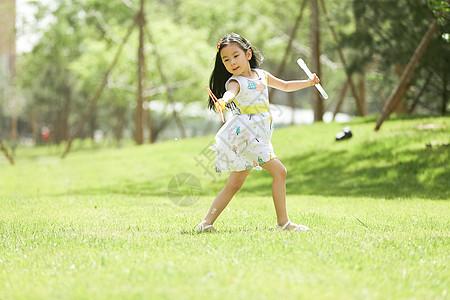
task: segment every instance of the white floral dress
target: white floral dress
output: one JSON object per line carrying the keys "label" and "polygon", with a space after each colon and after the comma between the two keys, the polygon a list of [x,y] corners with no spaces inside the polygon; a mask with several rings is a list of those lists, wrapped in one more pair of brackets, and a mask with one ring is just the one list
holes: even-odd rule
{"label": "white floral dress", "polygon": [[259,79],[251,79],[241,76],[233,76],[227,81],[226,87],[232,79],[236,81],[240,84],[240,92],[233,101],[226,106],[233,112],[233,117],[224,124],[218,132],[215,137],[216,144],[209,148],[215,151],[215,169],[218,173],[222,172],[241,171],[251,169],[261,170],[261,165],[276,157],[270,140],[274,129],[272,116],[269,110],[269,106],[267,82],[267,73],[259,69],[252,70],[258,74]]}

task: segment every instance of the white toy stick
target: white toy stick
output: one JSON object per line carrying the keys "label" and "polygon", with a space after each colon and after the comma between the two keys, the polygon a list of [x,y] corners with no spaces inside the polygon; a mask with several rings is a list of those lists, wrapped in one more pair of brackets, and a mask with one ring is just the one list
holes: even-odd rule
{"label": "white toy stick", "polygon": [[[304,61],[302,59],[298,59],[297,62],[299,66],[300,66],[310,79],[314,78],[313,77],[313,75],[306,65]],[[324,90],[320,84],[315,84],[315,86],[317,89],[325,99],[328,99],[328,95],[327,94]]]}

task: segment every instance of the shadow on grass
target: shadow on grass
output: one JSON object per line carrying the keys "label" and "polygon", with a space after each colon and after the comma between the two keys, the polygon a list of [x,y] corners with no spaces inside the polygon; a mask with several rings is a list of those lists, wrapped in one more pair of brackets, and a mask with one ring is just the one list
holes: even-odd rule
{"label": "shadow on grass", "polygon": [[[410,150],[403,151],[395,154],[388,148],[369,151],[375,148],[367,142],[358,153],[342,150],[331,152],[308,152],[281,160],[288,170],[287,189],[287,194],[315,195],[328,196],[374,197],[387,199],[416,197],[437,200],[445,200],[450,199],[449,183],[450,179],[450,169],[448,163],[448,155],[450,148],[446,146],[432,149]],[[243,193],[271,195],[271,176],[265,172],[263,180],[246,182]]]}
{"label": "shadow on grass", "polygon": [[[288,170],[287,189],[287,195],[307,195],[347,197],[368,197],[392,199],[417,197],[425,199],[442,200],[450,200],[450,169],[448,161],[450,147],[443,145],[430,148],[425,148],[425,142],[428,138],[419,136],[411,143],[412,133],[405,132],[401,134],[371,137],[367,139],[354,139],[337,143],[332,147],[324,147],[322,151],[312,150],[305,151],[305,146],[301,144],[293,144],[288,147],[299,147],[298,152],[292,151],[290,156],[279,157]],[[96,186],[68,191],[71,195],[105,195],[109,194],[146,197],[167,196],[169,182],[175,174],[170,175],[155,171],[151,178],[131,178],[115,183],[105,182],[104,186]],[[239,193],[242,195],[271,196],[271,175],[266,171],[261,172],[253,171],[249,176]],[[200,179],[202,186],[201,196],[209,196],[213,199],[223,187],[228,176],[224,174],[218,177],[217,181],[206,180],[202,170],[198,169],[189,170]]]}
{"label": "shadow on grass", "polygon": [[[330,152],[318,152],[312,151],[282,159],[283,164],[288,168],[287,189],[287,195],[312,195],[346,197],[370,197],[391,199],[415,197],[436,200],[450,200],[450,190],[448,186],[450,179],[450,169],[448,165],[448,156],[450,147],[446,146],[428,149],[424,148],[416,151],[408,150],[393,153],[391,148],[371,145],[371,143],[360,144],[358,152],[343,149]],[[141,180],[137,182],[132,179],[116,184],[69,191],[70,195],[105,195],[109,194],[142,197],[167,197],[167,188],[172,176],[162,176],[147,180]],[[261,172],[255,171],[250,174],[239,194],[247,196],[271,196],[271,188],[272,176],[266,171]],[[223,187],[227,178],[223,176],[220,180],[203,182],[201,195],[214,197]]]}

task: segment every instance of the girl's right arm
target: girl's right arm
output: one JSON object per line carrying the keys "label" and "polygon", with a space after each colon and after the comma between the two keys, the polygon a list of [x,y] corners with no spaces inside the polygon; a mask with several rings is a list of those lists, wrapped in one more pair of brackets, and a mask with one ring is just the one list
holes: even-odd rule
{"label": "girl's right arm", "polygon": [[219,102],[222,102],[223,100],[223,105],[221,104],[222,108],[223,107],[222,111],[224,109],[225,105],[233,101],[238,94],[240,90],[240,87],[238,82],[234,80],[232,80],[228,83],[227,90],[222,97],[223,98],[218,99]]}

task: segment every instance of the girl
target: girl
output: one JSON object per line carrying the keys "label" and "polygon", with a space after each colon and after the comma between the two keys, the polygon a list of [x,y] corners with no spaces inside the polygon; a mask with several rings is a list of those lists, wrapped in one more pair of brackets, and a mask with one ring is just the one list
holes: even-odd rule
{"label": "girl", "polygon": [[285,183],[287,171],[275,154],[270,140],[273,132],[273,121],[269,109],[268,86],[287,92],[299,90],[320,83],[318,78],[314,73],[314,78],[309,80],[284,81],[275,77],[269,73],[260,69],[262,57],[259,51],[240,35],[233,33],[221,39],[217,47],[215,66],[210,79],[210,86],[214,94],[219,98],[217,104],[210,96],[208,107],[213,110],[223,110],[227,108],[231,110],[233,117],[221,127],[215,138],[216,144],[210,148],[215,151],[215,166],[216,172],[231,172],[225,186],[217,195],[204,219],[197,227],[197,232],[215,231],[213,224],[217,218],[240,188],[252,169],[265,169],[273,175],[272,192],[277,218],[277,228],[284,230],[304,231],[310,228],[292,223],[288,217],[286,207],[286,188]]}

